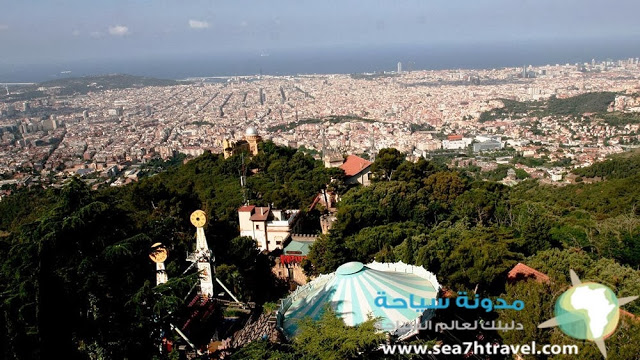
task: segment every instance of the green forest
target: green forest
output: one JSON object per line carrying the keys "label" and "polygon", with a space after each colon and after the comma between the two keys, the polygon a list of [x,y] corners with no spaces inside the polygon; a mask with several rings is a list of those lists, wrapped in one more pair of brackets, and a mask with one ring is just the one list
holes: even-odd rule
{"label": "green forest", "polygon": [[190,82],[151,78],[147,77],[122,74],[112,74],[108,75],[62,78],[43,82],[38,84],[21,86],[18,90],[10,94],[0,93],[0,99],[7,101],[21,101],[32,100],[50,96],[44,91],[38,89],[42,87],[49,88],[57,88],[57,95],[83,95],[98,90],[107,90],[133,88],[137,88],[151,86],[174,86],[184,84],[190,84]]}
{"label": "green forest", "polygon": [[612,92],[591,92],[567,98],[558,98],[553,96],[547,100],[531,101],[524,102],[507,99],[500,99],[503,103],[505,107],[491,109],[482,113],[477,121],[484,122],[508,118],[514,119],[518,119],[529,116],[534,117],[557,116],[570,116],[577,117],[581,116],[585,113],[606,113],[609,106],[615,99],[616,93]]}
{"label": "green forest", "polygon": [[[528,307],[517,314],[500,313],[500,320],[523,322],[524,332],[494,332],[486,337],[503,343],[578,343],[582,360],[602,358],[594,343],[571,340],[556,329],[538,329],[534,326],[552,317],[554,299],[569,286],[569,269],[574,269],[581,279],[608,285],[619,297],[640,295],[640,155],[621,157],[580,170],[583,176],[601,176],[604,181],[556,187],[545,186],[530,178],[511,188],[424,160],[411,164],[396,149],[383,149],[372,166],[376,181],[368,187],[345,185],[341,169],[325,169],[322,163],[296,150],[264,142],[259,155],[250,158],[238,155],[225,160],[221,155],[209,153],[128,186],[91,191],[80,179],[73,179],[61,189],[21,189],[0,202],[0,301],[2,321],[1,359],[36,359],[52,353],[75,359],[130,359],[163,358],[158,352],[159,330],[181,317],[186,297],[198,274],[182,272],[189,266],[183,255],[193,247],[195,230],[188,220],[192,211],[203,208],[209,219],[204,232],[216,257],[217,276],[244,300],[264,304],[286,296],[285,286],[271,275],[272,259],[258,251],[251,239],[238,237],[237,209],[246,199],[252,204],[302,210],[306,232],[319,232],[318,216],[324,208],[308,209],[318,191],[326,187],[341,194],[336,222],[328,235],[320,235],[303,266],[310,275],[331,272],[346,261],[400,261],[421,266],[434,273],[447,290],[474,292],[484,297],[524,300]],[[358,359],[385,358],[376,349],[381,339],[370,322],[352,329],[344,326],[330,310],[319,322],[303,322],[299,336],[286,343],[253,342],[233,355],[238,359]],[[618,329],[607,341],[610,360],[628,360],[640,353],[640,323],[624,316]],[[169,283],[155,287],[154,264],[148,258],[150,245],[160,241],[170,249],[167,264]],[[548,275],[552,282],[543,285],[532,280],[510,284],[505,276],[519,261]],[[423,344],[452,341],[440,334],[424,334],[412,342]],[[479,314],[454,314],[444,311],[436,316],[437,320],[459,316],[476,319]],[[640,300],[623,308],[640,317]],[[247,187],[243,190],[238,179],[243,172],[247,174]]]}

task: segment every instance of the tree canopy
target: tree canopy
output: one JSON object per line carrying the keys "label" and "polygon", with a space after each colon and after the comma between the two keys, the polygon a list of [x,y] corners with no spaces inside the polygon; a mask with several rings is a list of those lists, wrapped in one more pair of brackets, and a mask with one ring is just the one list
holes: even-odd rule
{"label": "tree canopy", "polygon": [[[523,298],[530,307],[513,320],[529,323],[547,317],[557,294],[569,285],[569,269],[575,270],[581,278],[606,284],[620,297],[640,294],[640,176],[637,171],[638,153],[581,170],[584,176],[604,177],[604,181],[552,187],[528,178],[512,188],[425,160],[409,163],[396,149],[388,149],[376,158],[379,180],[368,186],[344,187],[330,179],[340,179],[341,173],[300,152],[265,141],[258,156],[238,154],[227,159],[209,152],[184,164],[168,164],[165,171],[125,187],[90,190],[80,179],[73,179],[61,189],[20,189],[0,203],[0,313],[2,317],[1,358],[26,359],[42,357],[52,347],[73,358],[150,358],[158,355],[159,329],[185,315],[185,298],[198,278],[196,272],[183,273],[189,264],[182,256],[193,248],[194,230],[188,220],[191,211],[205,209],[209,219],[204,231],[216,258],[216,275],[244,301],[273,302],[286,294],[282,284],[271,275],[272,258],[259,252],[251,238],[239,237],[236,210],[244,202],[290,209],[304,209],[305,224],[317,223],[319,210],[306,211],[321,188],[341,189],[334,227],[313,244],[303,268],[311,275],[331,272],[346,261],[401,261],[431,270],[447,290],[474,292],[487,297]],[[266,342],[254,342],[234,355],[255,358],[369,358],[377,356],[374,349],[381,340],[371,324],[349,329],[333,313],[318,323],[303,321],[303,332],[288,344],[271,345]],[[612,338],[610,356],[622,359],[637,350],[640,340],[635,323],[626,320]],[[168,284],[156,287],[153,263],[148,258],[149,246],[157,241],[167,245],[170,254],[167,262]],[[550,276],[550,284],[507,283],[507,274],[519,261]],[[562,343],[571,341],[556,331],[541,331],[531,328],[520,334],[504,334],[500,341],[511,342],[518,337]],[[599,352],[582,345],[584,359],[598,359]],[[625,310],[640,316],[640,303],[625,305]],[[246,173],[248,185],[243,189],[238,178]],[[311,232],[320,230],[310,225]]]}

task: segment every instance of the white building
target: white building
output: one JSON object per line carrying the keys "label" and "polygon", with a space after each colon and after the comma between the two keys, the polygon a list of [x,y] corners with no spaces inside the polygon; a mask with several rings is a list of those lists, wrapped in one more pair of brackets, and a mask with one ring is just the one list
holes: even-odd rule
{"label": "white building", "polygon": [[415,148],[423,152],[438,150],[442,148],[442,144],[440,141],[436,140],[427,140],[427,141],[416,143]]}
{"label": "white building", "polygon": [[470,145],[473,139],[469,138],[462,138],[464,139],[456,140],[443,140],[442,143],[442,148],[446,150],[449,150],[464,149]]}
{"label": "white building", "polygon": [[548,173],[552,181],[557,182],[562,180],[563,178],[562,172],[555,170],[557,171],[552,170],[548,170]]}
{"label": "white building", "polygon": [[494,141],[501,142],[502,140],[501,136],[497,135],[477,135],[475,138],[476,141],[480,143],[493,140]]}
{"label": "white building", "polygon": [[296,221],[299,210],[279,210],[268,207],[256,207],[255,205],[241,206],[238,211],[240,230],[240,235],[250,237],[257,241],[257,245],[260,250],[272,251],[283,248],[285,241],[289,238]]}

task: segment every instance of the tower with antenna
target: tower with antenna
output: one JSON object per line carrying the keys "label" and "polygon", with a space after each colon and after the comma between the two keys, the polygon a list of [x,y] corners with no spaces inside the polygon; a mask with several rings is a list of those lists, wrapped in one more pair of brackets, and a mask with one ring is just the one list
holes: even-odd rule
{"label": "tower with antenna", "polygon": [[323,123],[321,130],[321,139],[322,143],[321,150],[321,157],[323,158],[327,155],[326,150],[326,132]]}
{"label": "tower with antenna", "polygon": [[194,252],[188,255],[187,260],[195,264],[197,267],[200,274],[200,293],[202,296],[207,298],[213,296],[213,286],[211,266],[210,262],[212,259],[212,253],[209,249],[203,227],[206,223],[206,215],[204,211],[200,210],[197,210],[192,213],[190,218],[191,222],[196,228],[196,247]]}
{"label": "tower with antenna", "polygon": [[244,153],[242,153],[241,156],[241,166],[240,170],[239,168],[241,189],[243,198],[243,204],[248,205],[248,200],[246,184],[246,173],[247,171],[244,158]]}
{"label": "tower with antenna", "polygon": [[371,132],[370,143],[370,151],[369,149],[370,157],[370,161],[375,161],[376,154],[375,143],[375,137],[374,130],[375,132],[375,128],[372,124]]}
{"label": "tower with antenna", "polygon": [[186,260],[193,263],[182,274],[187,273],[192,267],[197,266],[200,276],[200,296],[206,299],[212,298],[214,293],[213,282],[214,279],[229,295],[236,303],[241,304],[237,297],[218,279],[212,271],[211,262],[215,263],[215,258],[212,251],[209,249],[203,227],[207,221],[205,212],[201,210],[197,210],[192,213],[190,218],[191,222],[196,228],[196,247],[194,251],[187,256]]}

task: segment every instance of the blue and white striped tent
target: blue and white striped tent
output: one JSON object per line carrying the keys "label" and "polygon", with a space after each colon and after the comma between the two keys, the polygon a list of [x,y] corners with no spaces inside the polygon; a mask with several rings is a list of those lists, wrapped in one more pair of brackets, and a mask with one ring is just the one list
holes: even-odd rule
{"label": "blue and white striped tent", "polygon": [[402,339],[414,335],[419,324],[428,320],[433,314],[432,310],[418,310],[411,308],[387,308],[376,305],[375,298],[381,294],[391,299],[403,298],[408,302],[411,295],[417,298],[426,299],[428,304],[437,297],[440,287],[435,275],[427,271],[422,267],[408,265],[401,262],[395,263],[379,263],[375,262],[365,265],[359,262],[349,262],[339,267],[334,273],[322,275],[298,289],[283,301],[277,315],[278,325],[287,336],[293,336],[297,330],[297,321],[308,316],[315,320],[320,318],[327,303],[349,326],[359,325],[372,317],[381,318],[377,325],[378,329],[386,331]]}

